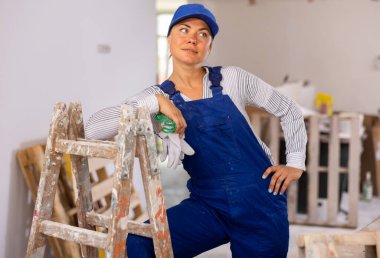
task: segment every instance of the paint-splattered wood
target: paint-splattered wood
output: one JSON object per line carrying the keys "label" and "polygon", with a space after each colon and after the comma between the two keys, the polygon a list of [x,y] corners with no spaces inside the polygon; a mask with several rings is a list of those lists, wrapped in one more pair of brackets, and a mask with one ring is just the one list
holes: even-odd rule
{"label": "paint-splattered wood", "polygon": [[[379,233],[377,233],[377,240],[378,242],[376,246],[365,246],[365,253],[367,258],[375,258],[377,252],[380,256],[380,237]],[[359,231],[365,232],[380,232],[380,217],[378,217],[366,226]]]}
{"label": "paint-splattered wood", "polygon": [[336,224],[338,209],[338,203],[339,201],[338,197],[339,191],[339,172],[340,152],[339,129],[339,121],[337,115],[333,115],[330,121],[330,137],[328,153],[328,185],[327,189],[328,205],[328,210],[327,219],[329,223],[333,225]]}
{"label": "paint-splattered wood", "polygon": [[[30,191],[31,191],[34,203],[36,201],[38,185],[44,160],[44,146],[40,145],[36,145],[31,147],[21,150],[17,152],[17,157],[22,171]],[[48,240],[55,258],[75,258],[80,256],[80,248],[76,243],[48,237]],[[68,224],[73,224],[73,219],[66,212],[65,207],[67,207],[66,199],[64,199],[62,195],[57,192],[55,196],[55,199],[51,218],[53,221]],[[61,177],[63,173],[61,170],[60,176],[59,183],[61,183]]]}
{"label": "paint-splattered wood", "polygon": [[[297,241],[298,251],[299,257],[312,258],[333,258],[337,257],[342,258],[364,257],[369,258],[373,258],[377,257],[376,252],[380,245],[380,242],[378,237],[379,231],[375,232],[365,232],[343,233],[333,233],[327,234],[323,233],[315,234],[307,234],[298,236]],[[364,246],[372,248],[370,252],[363,248]]]}
{"label": "paint-splattered wood", "polygon": [[108,228],[110,223],[111,217],[110,215],[98,214],[100,213],[94,212],[90,212],[86,214],[86,216],[87,222],[91,224],[92,225]]}
{"label": "paint-splattered wood", "polygon": [[129,221],[128,224],[128,233],[130,233],[138,235],[152,238],[153,236],[152,229],[152,225],[140,222],[133,221]]}
{"label": "paint-splattered wood", "polygon": [[[35,146],[18,151],[16,155],[17,155],[18,162],[23,174],[24,178],[29,190],[31,191],[33,200],[35,202],[37,195],[38,184],[42,168],[44,153],[44,149],[40,144]],[[62,249],[57,239],[48,236],[48,241],[53,253],[56,258],[64,258]],[[38,165],[41,164],[41,166]]]}
{"label": "paint-splattered wood", "polygon": [[107,243],[107,256],[117,258],[121,258],[125,257],[126,249],[126,241],[128,217],[130,199],[132,184],[132,177],[135,153],[136,143],[135,129],[136,127],[136,119],[132,108],[128,106],[123,106],[121,112],[119,128],[118,134],[116,138],[116,143],[118,147],[115,163],[114,185],[112,192],[112,201],[111,205],[112,209],[112,218],[110,222]]}
{"label": "paint-splattered wood", "polygon": [[58,138],[67,138],[68,116],[66,106],[62,103],[57,103],[54,108],[53,116],[46,145],[44,162],[41,175],[36,201],[35,208],[33,214],[33,220],[28,244],[26,257],[43,257],[46,245],[46,238],[39,231],[39,226],[42,221],[47,220],[51,218],[59,173],[62,160],[62,154],[54,152],[55,143]]}
{"label": "paint-splattered wood", "polygon": [[[148,110],[144,108],[140,108],[138,112],[138,116],[139,118],[137,128],[137,135],[142,136],[144,136],[145,142],[141,142],[143,145],[147,147],[146,152],[144,152],[144,155],[148,158],[149,166],[149,170],[152,176],[160,174],[159,173],[158,163],[157,160],[157,156],[156,141],[153,128]],[[140,152],[138,152],[139,157],[141,157]]]}
{"label": "paint-splattered wood", "polygon": [[147,205],[148,213],[152,227],[153,240],[155,251],[156,258],[168,258],[173,257],[173,253],[166,212],[164,204],[164,200],[157,159],[157,155],[156,144],[149,113],[146,109],[141,109],[139,113],[139,127],[138,131],[140,134],[137,139],[137,151],[140,163],[140,167],[142,175]]}
{"label": "paint-splattered wood", "polygon": [[[150,224],[143,223],[130,220],[129,219],[127,227],[128,233],[131,233],[147,237],[152,237],[152,228]],[[111,218],[109,215],[104,215],[93,212],[91,213],[87,213],[86,215],[88,223],[92,224],[93,225],[100,226],[108,229]]]}
{"label": "paint-splattered wood", "polygon": [[[91,188],[88,165],[87,157],[80,156],[74,155],[70,155],[70,159],[72,170],[75,180],[76,195],[75,193],[77,210],[78,222],[79,227],[90,230],[96,230],[95,227],[87,223],[86,218],[86,213],[93,210],[92,201]],[[83,123],[82,112],[80,104],[75,102],[70,104],[69,111],[69,140],[77,140],[77,138],[84,138],[84,127]],[[82,254],[85,258],[90,257],[98,257],[98,250],[90,246],[81,245]]]}
{"label": "paint-splattered wood", "polygon": [[[106,248],[106,244],[107,234],[86,229],[49,221],[41,221],[40,231],[46,235],[53,236],[53,237],[76,242],[86,246],[90,246],[97,251],[97,248]],[[92,255],[87,257],[93,257]]]}
{"label": "paint-splattered wood", "polygon": [[115,142],[108,141],[98,142],[100,141],[84,140],[79,141],[71,140],[58,140],[55,150],[58,152],[76,155],[83,156],[91,157],[95,157],[109,159],[114,159],[116,155],[117,147]]}

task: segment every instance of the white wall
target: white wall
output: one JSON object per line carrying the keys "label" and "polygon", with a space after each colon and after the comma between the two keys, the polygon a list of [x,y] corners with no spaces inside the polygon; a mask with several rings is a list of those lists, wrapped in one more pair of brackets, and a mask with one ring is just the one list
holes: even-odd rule
{"label": "white wall", "polygon": [[[81,101],[85,120],[92,113],[103,107],[119,103],[125,98],[142,89],[155,83],[156,74],[156,33],[155,0],[134,1],[130,0],[104,1],[72,1],[28,1],[0,0],[0,110],[1,114],[0,135],[0,163],[2,167],[0,185],[1,192],[0,199],[0,257],[21,257],[25,256],[26,240],[26,230],[29,226],[33,207],[27,204],[27,188],[16,162],[15,154],[16,150],[36,143],[45,141],[49,128],[53,105],[57,101],[69,102],[75,100]],[[112,51],[108,54],[97,53],[97,44],[109,44]]]}
{"label": "white wall", "polygon": [[380,70],[376,70],[373,64],[377,56],[380,56],[380,2],[369,0],[315,0],[311,3],[306,0],[258,0],[256,5],[250,5],[248,0],[207,0],[201,1],[213,10],[220,26],[220,34],[217,36],[209,63],[213,65],[238,65],[250,71],[273,85],[280,85],[285,74],[289,74],[291,79],[308,79],[322,91],[333,95],[335,110],[357,111],[371,113],[376,113],[380,105]]}

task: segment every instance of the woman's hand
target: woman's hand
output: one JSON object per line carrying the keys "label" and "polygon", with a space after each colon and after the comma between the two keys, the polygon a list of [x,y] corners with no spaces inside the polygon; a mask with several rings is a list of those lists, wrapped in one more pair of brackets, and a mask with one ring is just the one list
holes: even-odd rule
{"label": "woman's hand", "polygon": [[159,107],[159,111],[163,114],[165,115],[169,118],[173,120],[176,125],[176,128],[175,133],[178,133],[181,139],[183,137],[185,130],[187,126],[186,122],[180,110],[166,97],[164,95],[156,94],[157,100],[158,98]]}
{"label": "woman's hand", "polygon": [[[268,177],[271,173],[274,173],[271,179],[271,180],[268,191],[273,193],[274,195],[279,194],[277,193],[283,194],[289,185],[292,181],[297,181],[301,176],[303,172],[303,170],[296,168],[288,166],[280,165],[276,166],[272,166],[267,169],[264,173],[262,177],[264,179]],[[283,184],[280,190],[280,187],[283,182]]]}

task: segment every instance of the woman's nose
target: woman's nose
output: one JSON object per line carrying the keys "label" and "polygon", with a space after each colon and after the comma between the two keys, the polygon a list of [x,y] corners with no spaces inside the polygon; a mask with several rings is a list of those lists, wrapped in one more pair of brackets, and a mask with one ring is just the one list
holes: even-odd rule
{"label": "woman's nose", "polygon": [[196,35],[189,35],[189,37],[188,42],[192,44],[197,44],[195,43],[197,42]]}

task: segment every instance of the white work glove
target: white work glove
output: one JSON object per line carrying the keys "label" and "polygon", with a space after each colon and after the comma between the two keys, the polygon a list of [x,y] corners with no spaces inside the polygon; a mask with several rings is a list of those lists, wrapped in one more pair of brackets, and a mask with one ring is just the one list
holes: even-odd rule
{"label": "white work glove", "polygon": [[195,152],[191,147],[184,139],[185,137],[181,139],[178,134],[172,133],[168,133],[160,132],[159,135],[160,137],[163,141],[163,151],[160,157],[161,162],[165,161],[167,157],[168,158],[167,167],[175,169],[178,165],[182,164],[182,160],[184,159],[184,155],[193,155]]}

